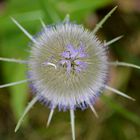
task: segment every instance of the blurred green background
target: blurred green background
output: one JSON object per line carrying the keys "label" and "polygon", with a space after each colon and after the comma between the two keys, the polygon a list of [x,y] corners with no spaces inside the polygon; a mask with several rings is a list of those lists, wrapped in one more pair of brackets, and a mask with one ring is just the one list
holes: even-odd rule
{"label": "blurred green background", "polygon": [[[20,22],[31,34],[36,35],[41,29],[40,18],[47,24],[51,24],[58,23],[63,20],[66,14],[70,14],[71,20],[79,24],[82,24],[91,31],[95,26],[114,6],[118,5],[118,8],[100,30],[97,35],[102,41],[107,40],[107,41],[120,35],[124,35],[124,37],[119,41],[113,44],[109,48],[109,53],[110,60],[118,60],[132,63],[140,65],[140,0],[21,0],[0,0],[0,57],[4,57],[22,59],[28,58],[30,46],[29,45],[30,40],[21,32],[11,20],[10,15]],[[140,87],[140,71],[135,69],[120,67],[114,67],[110,69],[109,85],[121,90],[136,99],[136,102],[133,102],[105,91],[102,97],[97,102],[95,107],[100,117],[96,119],[90,109],[84,111],[78,110],[76,112],[76,140],[140,140],[140,93],[139,95]],[[38,103],[37,103],[27,116],[22,126],[18,132],[14,134],[14,129],[17,122],[29,100],[32,98],[31,90],[29,89],[28,84],[22,84],[16,86],[0,89],[0,140],[71,140],[71,130],[70,125],[69,112],[59,112],[56,110],[53,119],[49,128],[46,128],[46,124],[49,112],[49,109]],[[0,84],[2,84],[26,79],[26,65],[4,62],[0,62]]]}

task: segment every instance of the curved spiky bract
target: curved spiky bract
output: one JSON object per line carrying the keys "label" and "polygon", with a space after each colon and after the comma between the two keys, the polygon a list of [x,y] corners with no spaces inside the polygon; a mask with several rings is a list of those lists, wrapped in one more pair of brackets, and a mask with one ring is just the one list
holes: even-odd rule
{"label": "curved spiky bract", "polygon": [[70,110],[70,114],[71,122],[71,126],[72,136],[72,140],[75,140],[75,119],[74,110]]}
{"label": "curved spiky bract", "polygon": [[29,67],[29,76],[31,81],[37,92],[36,93],[43,97],[46,102],[49,102],[50,106],[54,107],[58,106],[61,109],[71,109],[77,107],[85,108],[89,103],[92,104],[98,94],[103,87],[105,82],[107,78],[107,73],[108,65],[106,65],[107,61],[106,50],[107,49],[93,34],[86,30],[80,25],[73,24],[69,23],[64,23],[59,25],[53,26],[45,29],[36,40],[37,43],[32,44],[31,54],[28,65]]}
{"label": "curved spiky bract", "polygon": [[54,113],[54,109],[51,109],[48,119],[47,124],[47,128],[49,126],[52,119],[53,113]]}
{"label": "curved spiky bract", "polygon": [[135,99],[129,96],[118,90],[113,88],[106,85],[105,88],[119,95],[129,99],[133,101],[135,101]]}
{"label": "curved spiky bract", "polygon": [[93,31],[94,34],[96,34],[99,29],[103,27],[102,26],[112,14],[117,8],[117,6],[115,6],[102,20],[97,24]]}
{"label": "curved spiky bract", "polygon": [[122,35],[120,36],[119,36],[109,41],[104,43],[104,46],[108,46],[114,43],[119,40],[124,36]]}
{"label": "curved spiky bract", "polygon": [[0,57],[0,61],[11,62],[22,64],[27,64],[27,60],[21,60],[13,58],[6,58]]}
{"label": "curved spiky bract", "polygon": [[38,97],[36,97],[38,96],[34,97],[25,109],[17,124],[15,130],[16,133],[19,128],[25,116],[30,110],[37,101],[38,101]]}
{"label": "curved spiky bract", "polygon": [[37,43],[36,41],[31,34],[28,33],[27,30],[24,29],[12,16],[11,19],[19,28],[19,29],[23,31],[23,32],[32,42]]}
{"label": "curved spiky bract", "polygon": [[17,85],[28,82],[30,80],[28,79],[24,80],[19,81],[6,84],[2,85],[0,85],[0,88],[3,88]]}
{"label": "curved spiky bract", "polygon": [[138,69],[140,69],[140,66],[134,64],[123,62],[115,61],[117,62],[109,62],[109,65],[116,66],[121,66],[133,68]]}

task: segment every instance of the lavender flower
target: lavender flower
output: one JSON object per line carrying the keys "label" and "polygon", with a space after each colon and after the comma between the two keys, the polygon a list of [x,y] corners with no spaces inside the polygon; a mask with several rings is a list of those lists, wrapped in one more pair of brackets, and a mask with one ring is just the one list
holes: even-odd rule
{"label": "lavender flower", "polygon": [[12,19],[15,24],[31,39],[32,43],[31,45],[30,56],[28,60],[21,60],[4,58],[0,58],[1,61],[6,61],[27,64],[28,68],[28,79],[12,83],[1,85],[0,88],[11,86],[19,84],[26,82],[30,82],[31,87],[35,90],[35,96],[26,108],[17,125],[15,131],[17,131],[24,117],[34,104],[38,101],[42,102],[49,107],[51,111],[49,116],[47,125],[49,125],[53,115],[54,109],[58,107],[59,110],[70,110],[71,123],[72,131],[72,136],[73,140],[75,140],[74,115],[74,111],[78,108],[84,109],[88,107],[92,110],[96,117],[98,116],[93,106],[95,103],[97,98],[100,94],[103,89],[107,89],[115,93],[125,97],[129,99],[134,100],[133,98],[107,85],[108,75],[108,70],[110,65],[126,66],[140,69],[140,67],[135,65],[122,62],[109,62],[107,54],[107,46],[113,43],[121,38],[121,36],[114,39],[106,43],[102,43],[98,39],[95,34],[112,13],[115,11],[116,7],[115,6],[95,28],[91,33],[81,25],[74,24],[70,22],[68,17],[66,17],[65,21],[60,24],[56,24],[55,26],[45,26],[43,22],[43,29],[42,33],[35,38],[30,35],[13,17]]}

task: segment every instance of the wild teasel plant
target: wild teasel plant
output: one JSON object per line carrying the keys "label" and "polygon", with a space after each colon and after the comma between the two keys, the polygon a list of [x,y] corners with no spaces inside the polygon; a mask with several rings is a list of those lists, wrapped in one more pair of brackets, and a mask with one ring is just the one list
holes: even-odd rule
{"label": "wild teasel plant", "polygon": [[81,25],[70,22],[69,16],[67,15],[63,22],[55,25],[47,26],[41,19],[41,23],[43,27],[42,31],[37,35],[39,36],[34,37],[25,29],[13,18],[11,18],[12,20],[23,32],[31,41],[30,54],[29,58],[26,60],[22,60],[7,58],[0,58],[1,61],[13,62],[27,65],[27,79],[8,84],[0,85],[0,89],[1,88],[12,86],[24,83],[29,82],[30,86],[33,90],[35,94],[33,95],[35,96],[29,103],[18,122],[14,132],[16,132],[19,128],[25,116],[37,101],[43,102],[47,106],[50,108],[50,113],[48,118],[47,127],[50,124],[55,108],[57,108],[61,111],[69,110],[70,112],[72,135],[72,139],[75,140],[75,118],[74,112],[79,108],[83,109],[90,108],[93,112],[96,117],[99,117],[94,107],[95,102],[100,95],[104,89],[106,89],[124,97],[130,99],[134,101],[135,99],[116,89],[107,85],[109,74],[109,66],[122,66],[135,68],[140,69],[140,66],[123,62],[110,62],[108,59],[108,46],[115,42],[119,40],[122,36],[117,37],[107,42],[101,42],[96,35],[97,32],[116,9],[118,7],[114,7],[96,26],[92,32],[86,29]]}

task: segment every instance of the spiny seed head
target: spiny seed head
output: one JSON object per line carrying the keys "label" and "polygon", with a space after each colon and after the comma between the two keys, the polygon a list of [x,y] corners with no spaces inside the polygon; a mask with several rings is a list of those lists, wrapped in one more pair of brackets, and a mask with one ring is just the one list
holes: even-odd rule
{"label": "spiny seed head", "polygon": [[96,37],[93,33],[83,28],[83,26],[70,23],[63,23],[58,25],[47,27],[41,32],[36,39],[36,42],[32,44],[31,53],[28,66],[29,68],[29,76],[33,86],[36,90],[36,94],[46,103],[52,108],[59,107],[59,109],[74,109],[78,107],[84,108],[91,104],[93,104],[101,89],[103,88],[107,78],[107,68],[108,70],[107,61],[106,48]]}

